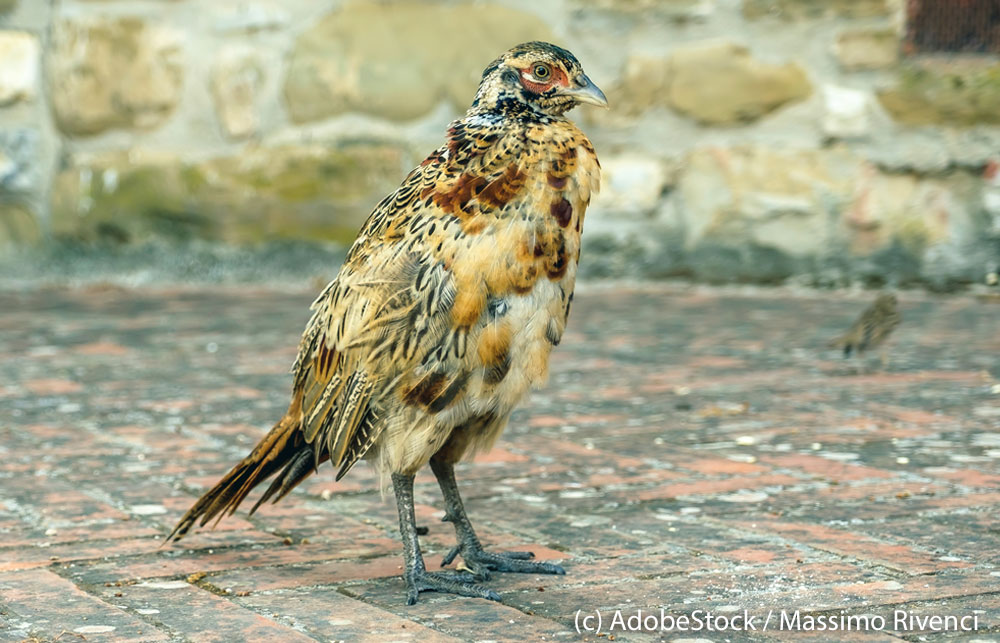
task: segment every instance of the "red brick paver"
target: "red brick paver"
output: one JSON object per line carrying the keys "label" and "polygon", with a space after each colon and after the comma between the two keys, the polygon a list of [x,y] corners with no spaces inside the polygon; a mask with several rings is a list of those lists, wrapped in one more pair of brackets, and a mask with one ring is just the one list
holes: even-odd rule
{"label": "red brick paver", "polygon": [[[416,606],[404,606],[395,505],[381,495],[372,472],[361,466],[340,484],[326,468],[281,503],[225,519],[216,531],[196,531],[178,545],[160,546],[163,536],[196,496],[246,452],[285,408],[288,373],[312,293],[245,289],[80,290],[0,293],[0,589],[0,641],[599,640],[827,641],[1000,640],[1000,388],[1000,306],[971,296],[940,297],[902,292],[903,323],[894,337],[889,369],[862,372],[822,347],[871,296],[673,287],[585,288],[578,295],[569,329],[553,358],[549,386],[532,394],[495,451],[459,468],[460,486],[485,544],[500,549],[533,549],[541,560],[562,560],[567,576],[495,575],[488,583],[503,596],[504,604],[424,593]],[[422,540],[429,565],[436,566],[453,541],[432,475],[416,479],[417,518],[431,532]],[[611,627],[615,615],[638,622],[639,612],[660,619],[751,615],[756,628],[664,632]],[[886,625],[847,632],[783,631],[780,615],[803,631],[809,619],[883,617]],[[975,632],[939,633],[925,619],[933,616],[976,617]],[[601,633],[582,631],[591,615],[603,618]]]}

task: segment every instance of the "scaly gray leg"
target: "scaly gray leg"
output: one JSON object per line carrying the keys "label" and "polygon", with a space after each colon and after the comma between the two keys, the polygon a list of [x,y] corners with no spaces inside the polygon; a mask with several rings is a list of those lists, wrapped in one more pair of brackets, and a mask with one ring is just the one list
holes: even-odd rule
{"label": "scaly gray leg", "polygon": [[555,574],[561,575],[566,573],[561,566],[549,563],[529,561],[535,555],[530,552],[511,552],[491,553],[484,551],[466,514],[457,486],[452,464],[431,458],[430,464],[444,496],[446,512],[443,520],[453,522],[458,543],[442,560],[442,566],[450,564],[459,553],[478,581],[490,578],[489,571]]}
{"label": "scaly gray leg", "polygon": [[404,563],[403,577],[407,588],[407,605],[416,604],[420,591],[435,591],[499,601],[500,597],[496,592],[473,583],[475,579],[471,573],[427,572],[420,549],[415,520],[413,501],[413,477],[394,473],[391,477],[398,510],[400,531],[403,543]]}

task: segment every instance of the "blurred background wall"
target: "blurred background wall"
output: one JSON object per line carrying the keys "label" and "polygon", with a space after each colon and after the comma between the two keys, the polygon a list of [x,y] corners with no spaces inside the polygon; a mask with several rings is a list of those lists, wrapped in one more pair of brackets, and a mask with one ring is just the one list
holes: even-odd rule
{"label": "blurred background wall", "polygon": [[495,0],[488,2],[327,0],[0,0],[0,257],[60,256],[66,252],[119,253],[154,247],[158,258],[183,247],[272,248],[276,242],[338,244],[349,242],[373,205],[441,140],[447,123],[465,110],[485,65],[513,43],[546,39],[573,50],[613,104],[608,112],[583,107],[571,115],[593,139],[605,169],[604,189],[588,214],[583,269],[587,276],[691,277],[708,281],[910,284],[947,288],[959,283],[995,282],[1000,255],[1000,0]]}

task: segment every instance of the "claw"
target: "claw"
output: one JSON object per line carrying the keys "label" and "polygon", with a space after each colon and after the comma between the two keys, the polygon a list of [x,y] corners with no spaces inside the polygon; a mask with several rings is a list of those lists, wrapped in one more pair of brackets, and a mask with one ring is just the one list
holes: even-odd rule
{"label": "claw", "polygon": [[490,579],[490,571],[564,575],[566,571],[560,566],[548,563],[530,561],[534,557],[534,553],[518,551],[514,552],[491,553],[485,552],[467,516],[458,491],[454,475],[454,466],[449,462],[432,458],[430,464],[444,495],[446,507],[443,520],[455,524],[457,545],[448,551],[442,560],[442,567],[450,565],[460,553],[464,562],[461,568],[472,571],[477,581]]}
{"label": "claw", "polygon": [[442,568],[452,563],[456,557],[462,550],[462,545],[455,545],[443,558],[441,564]]}
{"label": "claw", "polygon": [[[485,581],[490,580],[491,576],[488,566],[477,562],[474,558],[466,557],[463,553],[462,560],[456,566],[456,570],[461,571],[467,571],[471,573],[477,581]],[[453,562],[458,554],[463,552],[465,545],[456,545],[442,558],[441,567],[445,567]]]}
{"label": "claw", "polygon": [[529,561],[535,556],[532,552],[523,552],[519,551],[491,553],[479,548],[466,551],[466,547],[461,544],[451,549],[442,561],[442,567],[450,564],[455,558],[457,554],[461,552],[465,567],[475,574],[477,580],[489,580],[491,571],[564,575],[565,571],[561,566],[549,563]]}
{"label": "claw", "polygon": [[496,592],[475,583],[473,575],[466,572],[434,572],[418,571],[405,575],[404,579],[407,585],[407,605],[413,605],[417,602],[420,592],[433,591],[489,600],[500,602],[500,596]]}

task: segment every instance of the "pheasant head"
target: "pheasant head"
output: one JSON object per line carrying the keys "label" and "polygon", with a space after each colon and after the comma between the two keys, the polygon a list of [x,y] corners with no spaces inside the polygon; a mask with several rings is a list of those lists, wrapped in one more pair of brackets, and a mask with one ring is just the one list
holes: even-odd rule
{"label": "pheasant head", "polygon": [[580,63],[572,53],[552,44],[536,41],[517,45],[492,62],[485,70],[475,99],[469,112],[496,112],[517,113],[532,112],[540,116],[559,116],[579,104],[586,103],[604,107],[608,106],[605,95],[584,72]]}

